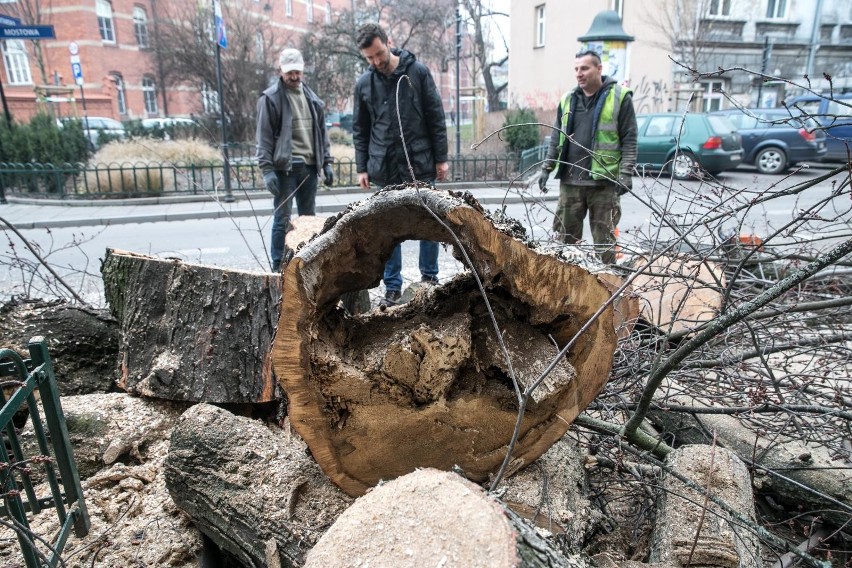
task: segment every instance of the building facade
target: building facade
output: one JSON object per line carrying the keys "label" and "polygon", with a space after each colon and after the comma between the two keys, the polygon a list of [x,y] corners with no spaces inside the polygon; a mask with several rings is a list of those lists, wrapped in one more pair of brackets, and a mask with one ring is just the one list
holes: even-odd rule
{"label": "building facade", "polygon": [[[40,110],[47,108],[59,116],[105,116],[122,120],[169,116],[185,117],[202,114],[215,104],[215,93],[185,84],[164,83],[165,70],[159,68],[152,47],[158,20],[169,14],[168,8],[178,3],[153,0],[55,0],[42,4],[37,15],[26,17],[32,7],[39,4],[34,0],[2,0],[0,4],[0,13],[20,19],[23,24],[53,25],[57,38],[35,42],[24,40],[2,40],[2,60],[0,70],[6,101],[11,114],[17,120],[26,120]],[[335,11],[350,6],[350,0],[224,0],[228,8],[241,11],[269,24],[276,34],[294,46],[294,38],[307,32],[312,23],[330,19]],[[76,84],[72,71],[72,56],[77,56],[82,73],[82,85]],[[177,0],[191,7],[198,6],[209,10],[213,0],[204,0],[196,5],[190,0]],[[272,63],[274,53],[265,57]]]}
{"label": "building facade", "polygon": [[589,0],[580,5],[562,0],[511,0],[511,59],[509,69],[509,105],[548,109],[555,108],[562,93],[577,86],[573,70],[574,56],[582,44],[577,38],[586,34],[599,11],[614,10],[620,14],[624,30],[636,39],[628,45],[623,81],[634,90],[634,102],[638,112],[680,111],[688,108],[698,111],[728,108],[735,103],[750,106],[778,106],[784,98],[802,91],[782,81],[765,80],[751,71],[806,85],[803,75],[808,74],[814,91],[852,90],[852,1],[837,0]]}

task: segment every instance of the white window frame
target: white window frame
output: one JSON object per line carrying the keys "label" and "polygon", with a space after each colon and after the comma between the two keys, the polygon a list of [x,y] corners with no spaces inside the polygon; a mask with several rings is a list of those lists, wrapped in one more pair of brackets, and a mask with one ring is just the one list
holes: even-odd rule
{"label": "white window frame", "polygon": [[142,6],[135,6],[133,9],[133,15],[134,31],[137,43],[140,48],[147,48],[150,46],[149,41],[147,12]]}
{"label": "white window frame", "polygon": [[285,14],[288,18],[293,16],[293,11],[292,0],[285,0]]}
{"label": "white window frame", "polygon": [[2,48],[4,64],[6,71],[7,81],[9,85],[29,85],[33,84],[31,70],[25,44],[23,40],[10,39],[2,42]]}
{"label": "white window frame", "polygon": [[96,0],[96,11],[100,36],[104,43],[116,43],[113,19],[113,12],[111,3],[106,0]]}
{"label": "white window frame", "polygon": [[534,47],[539,48],[545,46],[546,17],[545,8],[545,4],[541,4],[535,7],[535,20]]}
{"label": "white window frame", "polygon": [[788,0],[767,0],[766,17],[770,19],[781,19],[786,18],[788,7]]}
{"label": "white window frame", "polygon": [[718,17],[726,17],[731,15],[731,8],[732,0],[709,0],[707,12],[709,16]]}
{"label": "white window frame", "polygon": [[201,96],[202,108],[205,114],[210,114],[219,113],[220,109],[218,99],[218,92],[207,85],[203,85],[201,91]]}
{"label": "white window frame", "polygon": [[158,106],[156,84],[155,80],[149,76],[145,76],[142,80],[142,87],[145,112],[149,114],[154,114],[158,113]]}
{"label": "white window frame", "polygon": [[118,110],[120,115],[126,115],[127,111],[126,92],[123,78],[121,74],[117,72],[112,72],[110,76],[115,86],[116,92],[116,98]]}
{"label": "white window frame", "polygon": [[306,19],[308,23],[312,23],[314,20],[314,11],[313,0],[307,0],[306,5],[306,10],[307,12]]}
{"label": "white window frame", "polygon": [[722,103],[724,96],[721,91],[725,89],[725,82],[720,80],[707,80],[701,81],[702,89],[702,112],[708,112],[722,109]]}

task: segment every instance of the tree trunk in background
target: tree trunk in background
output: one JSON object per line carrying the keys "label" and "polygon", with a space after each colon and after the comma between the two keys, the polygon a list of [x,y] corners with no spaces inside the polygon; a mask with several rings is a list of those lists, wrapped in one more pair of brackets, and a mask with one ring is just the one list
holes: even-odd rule
{"label": "tree trunk in background", "polygon": [[119,355],[121,372],[118,386],[131,393],[179,401],[222,403],[253,403],[274,401],[279,398],[268,355],[278,316],[280,297],[279,276],[190,264],[175,260],[165,260],[123,251],[108,249],[102,268],[105,294],[111,310],[120,325]]}
{"label": "tree trunk in background", "polygon": [[[471,196],[421,187],[382,191],[351,208],[296,254],[283,271],[281,316],[273,350],[274,369],[288,397],[290,422],[310,446],[313,455],[328,476],[349,494],[358,496],[382,479],[392,479],[421,467],[461,468],[470,479],[481,482],[499,469],[512,435],[519,407],[510,371],[513,367],[522,389],[536,380],[563,347],[611,296],[605,284],[587,270],[531,248],[516,223],[495,224]],[[616,340],[613,310],[610,306],[585,332],[532,394],[508,472],[515,471],[537,458],[565,433],[569,424],[592,401],[609,377]],[[462,257],[452,236],[432,212],[457,234],[485,287],[512,366],[505,360],[486,306],[469,272],[417,295],[408,304],[352,318],[337,306],[342,294],[379,285],[384,264],[396,244],[405,239],[428,239],[452,244],[456,258]]]}

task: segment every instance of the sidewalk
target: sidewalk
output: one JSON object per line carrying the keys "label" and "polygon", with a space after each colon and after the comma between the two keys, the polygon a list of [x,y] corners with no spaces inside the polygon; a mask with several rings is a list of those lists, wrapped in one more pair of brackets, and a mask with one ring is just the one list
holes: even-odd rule
{"label": "sidewalk", "polygon": [[[178,221],[227,217],[272,216],[272,197],[265,193],[249,196],[235,196],[235,202],[229,203],[224,202],[224,193],[204,195],[179,195],[163,197],[116,200],[77,200],[61,201],[23,198],[9,196],[7,204],[0,204],[0,217],[16,229],[59,228],[153,222]],[[448,183],[439,185],[438,189],[451,189],[457,191],[469,191],[483,205],[520,202],[523,198],[518,194],[527,188],[517,184],[511,188],[505,181],[479,185]],[[342,211],[351,203],[368,198],[373,192],[366,192],[357,188],[342,188],[328,189],[320,188],[317,194],[316,211],[318,215],[329,215]],[[538,199],[556,200],[558,193],[553,191],[541,196],[536,189],[535,194]]]}

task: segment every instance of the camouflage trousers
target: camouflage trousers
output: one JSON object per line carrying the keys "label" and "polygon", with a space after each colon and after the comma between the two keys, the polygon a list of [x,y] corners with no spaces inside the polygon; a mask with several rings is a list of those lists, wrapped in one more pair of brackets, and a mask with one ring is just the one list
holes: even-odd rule
{"label": "camouflage trousers", "polygon": [[559,199],[553,222],[553,229],[558,239],[567,244],[575,244],[582,240],[584,220],[588,212],[590,225],[596,253],[604,264],[614,264],[616,259],[616,240],[615,229],[621,217],[620,197],[614,185],[598,186],[579,186],[561,182]]}

